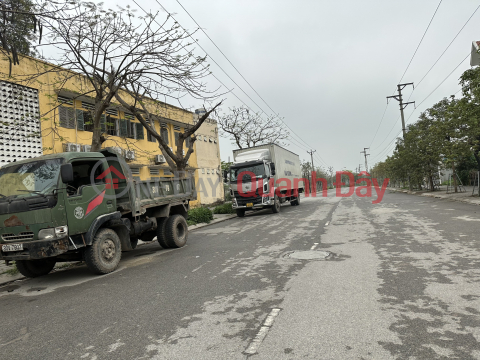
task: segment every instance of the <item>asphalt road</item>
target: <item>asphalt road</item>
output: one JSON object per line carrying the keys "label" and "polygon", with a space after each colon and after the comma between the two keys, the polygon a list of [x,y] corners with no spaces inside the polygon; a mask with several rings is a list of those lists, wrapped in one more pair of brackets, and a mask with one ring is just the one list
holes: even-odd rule
{"label": "asphalt road", "polygon": [[93,276],[82,266],[35,279],[18,282],[0,288],[0,359],[327,359],[480,359],[480,207],[472,205],[405,194],[386,193],[382,203],[374,205],[371,198],[337,198],[331,190],[327,198],[305,198],[297,208],[285,204],[278,215],[263,210],[242,219],[237,218],[190,232],[188,246],[177,250],[164,250],[155,242],[125,255],[118,271],[106,276]]}

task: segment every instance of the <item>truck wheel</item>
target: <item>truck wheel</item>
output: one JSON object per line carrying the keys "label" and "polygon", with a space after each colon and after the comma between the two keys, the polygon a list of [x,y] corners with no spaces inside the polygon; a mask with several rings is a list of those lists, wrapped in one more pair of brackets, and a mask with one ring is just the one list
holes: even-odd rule
{"label": "truck wheel", "polygon": [[115,270],[120,262],[121,256],[121,243],[117,234],[114,230],[105,228],[98,231],[93,240],[92,245],[87,247],[85,250],[84,257],[87,267],[93,272],[97,274],[106,274]]}
{"label": "truck wheel", "polygon": [[236,209],[237,218],[238,217],[244,217],[245,215],[245,209]]}
{"label": "truck wheel", "polygon": [[55,267],[56,261],[51,259],[47,259],[43,260],[16,260],[16,266],[19,272],[24,276],[32,278],[41,276],[46,275]]}
{"label": "truck wheel", "polygon": [[297,194],[297,198],[296,196],[295,200],[291,200],[290,203],[293,207],[294,206],[300,205],[300,194]]}
{"label": "truck wheel", "polygon": [[274,197],[274,204],[272,206],[272,212],[275,213],[279,213],[280,211],[281,203],[280,205],[280,200],[277,194],[275,194]]}
{"label": "truck wheel", "polygon": [[157,227],[156,231],[157,241],[162,247],[162,248],[166,249],[170,248],[166,240],[165,229],[166,231],[166,225],[168,218],[157,218]]}
{"label": "truck wheel", "polygon": [[182,215],[177,214],[168,218],[166,225],[165,232],[167,245],[171,248],[178,248],[182,247],[186,244],[188,236],[188,227],[187,223],[185,219]]}

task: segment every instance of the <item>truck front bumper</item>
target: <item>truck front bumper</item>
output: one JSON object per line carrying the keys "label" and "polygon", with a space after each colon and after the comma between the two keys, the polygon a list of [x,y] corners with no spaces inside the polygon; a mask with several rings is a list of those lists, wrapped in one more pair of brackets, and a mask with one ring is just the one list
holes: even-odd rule
{"label": "truck front bumper", "polygon": [[241,205],[243,206],[238,205],[236,199],[233,201],[232,206],[234,209],[242,209],[251,210],[258,209],[262,209],[266,207],[271,207],[269,206],[273,205],[273,200],[265,198],[262,198],[262,202],[260,203],[253,203],[253,205],[251,206]]}
{"label": "truck front bumper", "polygon": [[68,236],[64,236],[66,237],[44,240],[38,240],[26,242],[23,242],[23,250],[10,252],[2,252],[2,246],[7,244],[0,244],[0,260],[26,260],[43,259],[57,256],[66,252],[69,250],[70,241]]}

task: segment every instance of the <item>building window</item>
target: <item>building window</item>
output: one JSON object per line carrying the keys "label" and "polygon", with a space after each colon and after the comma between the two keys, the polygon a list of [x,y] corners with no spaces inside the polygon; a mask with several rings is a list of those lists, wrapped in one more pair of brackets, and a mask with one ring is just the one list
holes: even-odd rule
{"label": "building window", "polygon": [[135,123],[134,123],[129,120],[127,122],[127,137],[133,139],[135,139]]}
{"label": "building window", "polygon": [[205,168],[202,168],[202,174],[205,174]]}
{"label": "building window", "polygon": [[156,169],[150,168],[150,175],[159,175],[159,169]]}
{"label": "building window", "polygon": [[166,127],[162,127],[161,130],[161,136],[163,140],[164,140],[167,145],[169,145],[169,138],[168,129]]}
{"label": "building window", "polygon": [[84,126],[83,130],[86,131],[93,132],[93,119],[92,112],[88,111],[82,111],[83,113]]}
{"label": "building window", "polygon": [[172,175],[171,171],[167,169],[163,170],[164,175]]}
{"label": "building window", "polygon": [[107,115],[106,122],[107,134],[113,136],[117,136],[119,135],[118,128],[118,124],[117,119],[110,115]]}
{"label": "building window", "polygon": [[[147,130],[147,141],[152,142],[156,142],[156,138]],[[154,121],[151,122],[147,120],[148,121],[150,126],[155,130],[155,125]]]}
{"label": "building window", "polygon": [[75,109],[72,107],[59,106],[59,122],[60,126],[65,128],[74,129],[75,127]]}
{"label": "building window", "polygon": [[178,146],[179,140],[179,134],[181,133],[177,132],[174,132],[175,144],[175,146]]}

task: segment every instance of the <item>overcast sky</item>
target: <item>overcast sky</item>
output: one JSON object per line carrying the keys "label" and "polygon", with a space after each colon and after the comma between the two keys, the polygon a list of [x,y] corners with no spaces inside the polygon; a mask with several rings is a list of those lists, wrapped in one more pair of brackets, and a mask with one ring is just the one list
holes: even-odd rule
{"label": "overcast sky", "polygon": [[[316,150],[315,164],[330,165],[337,170],[345,168],[352,170],[364,162],[361,152],[364,147],[370,147],[369,165],[382,160],[393,151],[394,140],[401,130],[398,102],[392,100],[374,140],[374,135],[379,125],[386,106],[386,96],[392,95],[437,7],[440,0],[370,1],[347,0],[339,1],[229,0],[179,0],[269,105],[302,140],[294,136],[288,148],[304,159],[310,159],[305,148],[310,147]],[[410,101],[421,102],[461,63],[447,80],[415,110],[411,105],[406,110],[406,118],[410,117],[409,123],[414,122],[421,112],[444,97],[454,94],[459,90],[458,80],[462,72],[469,68],[469,58],[461,62],[468,54],[473,40],[480,40],[480,9],[470,21],[430,73],[413,92]],[[479,5],[480,1],[466,0],[443,0],[425,37],[402,82],[418,83],[438,58]],[[271,112],[205,36],[199,32],[196,37],[207,52],[264,111]],[[158,0],[168,11],[173,13],[181,25],[193,31],[196,26],[176,0]],[[212,72],[254,110],[257,106],[210,60]],[[220,139],[222,160],[227,160],[233,147],[228,139]],[[155,0],[136,0],[142,7],[155,11],[161,8]],[[224,108],[242,105],[231,93],[227,98]],[[130,1],[105,0],[105,4],[110,7],[119,4],[137,6]],[[220,85],[213,77],[207,80],[212,89]],[[413,88],[405,88],[405,99],[409,98]],[[199,56],[204,53],[197,48]]]}

